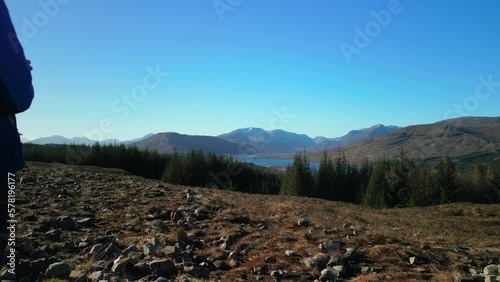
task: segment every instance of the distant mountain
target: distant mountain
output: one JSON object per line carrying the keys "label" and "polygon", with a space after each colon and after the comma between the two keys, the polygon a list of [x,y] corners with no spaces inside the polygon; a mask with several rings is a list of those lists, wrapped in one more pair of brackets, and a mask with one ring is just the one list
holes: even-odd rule
{"label": "distant mountain", "polygon": [[318,144],[314,151],[321,151],[328,150],[352,144],[372,138],[387,134],[391,132],[400,128],[400,127],[391,125],[387,126],[380,124],[368,128],[357,130],[352,130],[347,134],[341,137],[335,138],[328,138],[324,141]]}
{"label": "distant mountain", "polygon": [[[337,156],[340,152],[344,152],[348,161],[357,163],[361,163],[366,158],[375,161],[383,157],[390,159],[397,158],[402,150],[409,156],[419,158],[425,161],[434,161],[447,153],[458,162],[469,162],[475,160],[500,160],[500,117],[464,117],[442,121],[432,124],[415,125],[401,128],[384,135],[328,151],[329,156]],[[321,153],[310,153],[311,160],[317,160],[321,159]]]}
{"label": "distant mountain", "polygon": [[316,144],[320,144],[327,141],[337,141],[341,139],[343,137],[329,138],[322,136],[316,136],[318,137],[314,137],[313,140]]}
{"label": "distant mountain", "polygon": [[[68,138],[63,136],[57,135],[53,135],[55,136],[45,137],[39,138],[32,140],[22,137],[21,142],[25,143],[29,143],[42,145],[51,144],[65,144],[92,145],[96,143],[97,141],[89,139],[85,137],[78,137]],[[155,134],[148,134],[143,137],[137,138],[131,140],[125,141],[121,141],[117,139],[108,139],[98,142],[101,144],[123,144],[127,145],[136,142],[140,141]]]}
{"label": "distant mountain", "polygon": [[38,138],[30,141],[33,144],[45,145],[48,144],[75,144],[90,145],[95,143],[95,141],[84,137],[75,137],[70,139],[63,136],[58,135],[54,135],[54,136]]}
{"label": "distant mountain", "polygon": [[141,141],[155,135],[156,134],[150,133],[142,137],[133,139],[127,141],[123,141],[123,144],[127,145],[130,144]]}
{"label": "distant mountain", "polygon": [[304,149],[314,148],[316,144],[313,139],[304,134],[299,134],[285,131],[280,129],[274,130],[266,130],[259,128],[249,127],[251,128],[246,128],[238,129],[226,134],[219,135],[218,137],[230,142],[237,144],[239,144],[239,153],[244,154],[268,153],[293,152]]}
{"label": "distant mountain", "polygon": [[339,140],[341,146],[343,146],[356,143],[357,142],[384,135],[400,128],[401,127],[391,125],[387,126],[380,124],[376,125],[366,129],[358,130],[353,130],[344,136]]}
{"label": "distant mountain", "polygon": [[145,149],[162,153],[173,153],[175,150],[179,153],[187,153],[188,151],[193,149],[198,150],[202,150],[206,153],[212,152],[218,154],[238,154],[238,144],[233,143],[217,137],[209,136],[201,136],[187,135],[168,132],[170,133],[161,133],[155,134],[143,140],[134,143],[135,146],[140,149]]}

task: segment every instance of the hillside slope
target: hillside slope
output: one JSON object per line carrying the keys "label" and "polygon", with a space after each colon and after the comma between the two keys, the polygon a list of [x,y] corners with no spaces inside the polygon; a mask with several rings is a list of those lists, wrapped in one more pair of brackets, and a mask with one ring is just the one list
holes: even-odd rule
{"label": "hillside slope", "polygon": [[[405,127],[376,138],[328,151],[329,156],[336,157],[339,153],[344,152],[348,161],[357,163],[361,163],[363,159],[378,160],[384,156],[390,159],[397,158],[403,149],[410,157],[416,157],[423,160],[432,161],[448,153],[454,159],[460,161],[470,161],[483,158],[494,159],[500,159],[500,117],[466,117],[447,120],[431,124],[417,125]],[[313,153],[310,158],[318,161],[321,157],[322,153]]]}
{"label": "hillside slope", "polygon": [[299,134],[277,129],[278,130],[265,130],[261,128],[256,128],[253,127],[249,128],[244,128],[235,130],[229,133],[224,134],[217,136],[225,140],[240,144],[240,154],[246,154],[267,153],[292,152],[302,150],[305,148],[312,148],[316,146],[316,144],[313,139],[304,134]]}
{"label": "hillside slope", "polygon": [[[29,167],[18,174],[18,180],[23,177],[22,184],[16,188],[17,224],[16,254],[20,261],[16,269],[19,275],[43,278],[39,272],[55,273],[53,263],[72,268],[71,277],[83,279],[103,277],[126,279],[130,281],[154,281],[160,276],[177,281],[193,276],[211,281],[290,281],[312,281],[320,277],[326,263],[334,269],[326,271],[326,275],[339,274],[339,281],[452,281],[455,276],[471,277],[468,270],[481,273],[486,265],[499,263],[500,243],[498,233],[500,205],[456,204],[422,208],[379,210],[365,209],[354,205],[307,198],[247,194],[202,188],[186,188],[132,176],[120,170],[39,163],[29,163]],[[58,274],[71,281],[64,272]]]}
{"label": "hillside slope", "polygon": [[234,154],[238,153],[238,145],[227,141],[217,137],[188,135],[176,133],[159,133],[151,136],[134,144],[137,148],[155,151],[162,153],[173,153],[176,149],[178,153],[187,153],[188,151],[193,149],[198,150],[202,150],[206,153],[227,154]]}

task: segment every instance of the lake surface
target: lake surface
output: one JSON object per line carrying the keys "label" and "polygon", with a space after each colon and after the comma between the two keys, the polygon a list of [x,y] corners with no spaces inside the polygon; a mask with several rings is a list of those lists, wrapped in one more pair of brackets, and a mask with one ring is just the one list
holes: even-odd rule
{"label": "lake surface", "polygon": [[[247,163],[251,163],[262,166],[271,167],[286,167],[293,163],[293,159],[275,159],[271,157],[290,155],[292,153],[274,153],[272,154],[256,154],[248,155],[233,155],[232,157],[237,160],[241,162]],[[319,166],[319,162],[310,162],[312,169],[313,167],[318,168]],[[290,157],[293,158],[293,156]]]}

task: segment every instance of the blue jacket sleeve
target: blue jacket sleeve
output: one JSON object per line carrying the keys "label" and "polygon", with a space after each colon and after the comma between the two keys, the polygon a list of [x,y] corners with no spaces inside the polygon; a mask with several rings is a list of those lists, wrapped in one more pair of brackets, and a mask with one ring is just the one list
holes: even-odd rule
{"label": "blue jacket sleeve", "polygon": [[0,0],[0,114],[15,114],[27,110],[30,106],[34,96],[34,89],[33,89],[31,72],[26,62],[24,51],[19,41],[14,28],[7,8],[5,4],[4,0]]}

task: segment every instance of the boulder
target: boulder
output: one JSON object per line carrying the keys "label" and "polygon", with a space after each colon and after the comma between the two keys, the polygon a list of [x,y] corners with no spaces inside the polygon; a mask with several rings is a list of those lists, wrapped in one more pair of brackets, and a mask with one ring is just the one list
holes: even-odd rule
{"label": "boulder", "polygon": [[320,244],[319,247],[323,252],[328,252],[342,249],[342,243],[339,241],[332,240],[328,240]]}
{"label": "boulder", "polygon": [[65,279],[69,277],[71,273],[72,269],[72,268],[68,263],[62,262],[58,262],[50,265],[49,266],[46,271],[46,276],[49,277]]}
{"label": "boulder", "polygon": [[161,259],[159,260],[154,260],[149,263],[149,266],[153,273],[160,276],[169,276],[173,275],[177,273],[177,269],[175,265],[172,260],[168,259]]}
{"label": "boulder", "polygon": [[483,270],[484,275],[495,275],[495,276],[499,275],[499,269],[497,265],[495,265],[491,264],[491,265],[486,266]]}
{"label": "boulder", "polygon": [[337,277],[339,276],[337,272],[332,269],[328,268],[324,269],[321,272],[320,280],[323,281],[336,281]]}

